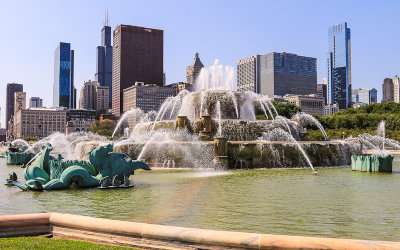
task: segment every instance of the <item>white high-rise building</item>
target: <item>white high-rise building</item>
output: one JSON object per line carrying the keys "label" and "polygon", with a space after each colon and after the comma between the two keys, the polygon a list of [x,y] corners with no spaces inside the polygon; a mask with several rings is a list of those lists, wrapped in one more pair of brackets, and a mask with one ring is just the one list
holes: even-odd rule
{"label": "white high-rise building", "polygon": [[400,78],[396,75],[393,79],[393,83],[394,87],[393,92],[394,98],[394,102],[399,103],[400,103],[400,92],[399,87],[400,89],[400,82],[399,84]]}

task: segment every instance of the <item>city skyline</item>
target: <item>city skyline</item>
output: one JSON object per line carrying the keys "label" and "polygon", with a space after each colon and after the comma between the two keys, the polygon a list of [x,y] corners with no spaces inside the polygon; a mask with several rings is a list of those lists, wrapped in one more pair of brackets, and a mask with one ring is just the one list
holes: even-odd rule
{"label": "city skyline", "polygon": [[[386,77],[393,77],[400,68],[400,64],[391,58],[396,58],[395,41],[385,41],[385,47],[375,45],[383,42],[378,38],[394,34],[390,30],[395,20],[388,12],[394,11],[400,4],[388,0],[386,4],[366,3],[355,8],[355,3],[346,3],[349,8],[343,9],[328,3],[283,1],[279,3],[271,2],[256,2],[251,6],[238,2],[203,2],[198,4],[175,1],[171,4],[166,4],[160,1],[152,1],[148,3],[117,1],[104,1],[79,3],[80,8],[76,8],[78,1],[67,4],[44,1],[37,3],[19,1],[2,3],[6,13],[2,17],[7,25],[0,26],[0,31],[10,37],[0,42],[2,48],[13,48],[14,44],[24,44],[23,48],[4,50],[7,61],[1,60],[0,88],[5,89],[6,83],[13,82],[24,84],[28,97],[39,96],[44,99],[44,106],[51,106],[52,97],[53,59],[54,47],[61,41],[70,42],[76,53],[75,73],[75,84],[77,89],[81,88],[85,80],[94,79],[95,69],[95,50],[99,40],[99,31],[103,25],[105,7],[109,9],[110,25],[113,31],[118,24],[125,24],[149,27],[165,30],[164,61],[167,84],[185,80],[186,66],[190,64],[196,51],[200,53],[205,66],[211,65],[214,59],[219,58],[224,65],[235,66],[237,60],[256,54],[285,51],[318,58],[318,82],[326,77],[325,54],[327,50],[327,27],[346,21],[352,29],[352,60],[353,88],[377,88],[381,99],[381,81]],[[284,10],[290,18],[282,19],[278,23],[268,24],[275,18],[281,16],[273,13],[263,19],[257,17],[250,22],[237,17],[238,13],[245,17],[271,7]],[[63,20],[72,9],[77,11],[73,18],[68,22]],[[185,21],[169,20],[167,16],[178,14]],[[272,31],[266,35],[252,36],[254,31]],[[27,20],[31,20],[29,24],[42,29],[34,29],[35,33],[27,28]],[[25,43],[21,34],[31,36],[29,43]],[[296,11],[311,15],[300,18],[300,14],[290,15]],[[221,13],[220,9],[228,7],[233,10],[228,13]],[[376,36],[371,37],[368,31],[374,28]],[[5,100],[0,103],[1,109],[5,110]],[[146,10],[151,10],[153,15],[146,14]],[[327,5],[333,10],[325,12]],[[135,9],[135,15],[130,14],[131,9]],[[2,124],[6,124],[2,115]]]}

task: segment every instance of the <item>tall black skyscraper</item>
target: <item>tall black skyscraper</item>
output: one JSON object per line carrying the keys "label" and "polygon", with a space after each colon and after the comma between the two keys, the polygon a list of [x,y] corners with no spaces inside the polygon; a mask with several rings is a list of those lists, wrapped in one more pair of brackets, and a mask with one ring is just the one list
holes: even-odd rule
{"label": "tall black skyscraper", "polygon": [[14,113],[14,93],[17,92],[23,92],[23,86],[22,84],[12,83],[8,83],[6,89],[6,127],[8,130],[8,121],[13,117]]}
{"label": "tall black skyscraper", "polygon": [[[104,25],[101,31],[101,46],[98,46],[96,50],[96,69],[95,80],[99,82],[101,86],[105,86],[109,87],[109,94],[112,90],[112,58],[113,48],[111,45],[111,28],[108,24],[108,11],[106,11],[105,22],[104,20]],[[112,97],[110,93],[109,100],[109,108],[112,104]]]}

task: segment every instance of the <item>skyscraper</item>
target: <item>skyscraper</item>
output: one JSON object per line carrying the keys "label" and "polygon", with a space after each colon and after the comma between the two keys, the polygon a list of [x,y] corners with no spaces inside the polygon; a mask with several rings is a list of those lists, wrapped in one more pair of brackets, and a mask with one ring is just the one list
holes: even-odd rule
{"label": "skyscraper", "polygon": [[96,94],[96,87],[99,86],[99,82],[95,81],[90,81],[90,79],[87,83],[86,81],[80,92],[79,107],[81,109],[96,110],[97,103]]}
{"label": "skyscraper", "polygon": [[112,74],[112,108],[114,116],[120,116],[123,109],[123,90],[131,86],[136,82],[143,82],[146,84],[155,84],[159,86],[163,86],[163,30],[154,29],[142,27],[126,25],[118,25],[113,33],[113,51]]}
{"label": "skyscraper", "polygon": [[393,79],[393,88],[394,102],[399,103],[400,103],[400,79],[397,74]]}
{"label": "skyscraper", "polygon": [[65,107],[71,109],[76,108],[76,90],[74,87],[74,51],[70,49],[70,43],[65,43],[61,42],[57,47],[55,51],[54,74],[53,97],[53,107]]}
{"label": "skyscraper", "polygon": [[32,108],[39,108],[43,107],[43,100],[39,97],[31,97],[29,100],[29,107]]}
{"label": "skyscraper", "polygon": [[372,103],[376,103],[378,102],[377,93],[377,89],[373,88],[371,89],[370,90],[370,104]]}
{"label": "skyscraper", "polygon": [[390,101],[394,101],[394,84],[392,79],[390,78],[385,78],[382,87],[383,95],[382,102]]}
{"label": "skyscraper", "polygon": [[97,110],[107,110],[109,107],[108,103],[109,97],[109,88],[105,86],[100,86],[99,82],[95,81],[90,81],[90,79],[87,83],[86,81],[80,92],[79,107],[80,109]]}
{"label": "skyscraper", "polygon": [[328,29],[329,50],[327,54],[328,83],[327,96],[328,105],[337,103],[339,105],[339,109],[346,109],[351,107],[352,99],[351,62],[351,50],[350,27],[349,29],[346,22],[338,24]]}
{"label": "skyscraper", "polygon": [[255,55],[248,58],[242,59],[237,62],[237,85],[239,91],[251,91],[272,97],[275,95],[283,96],[287,94],[304,95],[313,94],[317,94],[317,59],[315,58],[302,56],[286,52],[280,53],[273,52],[265,55]]}
{"label": "skyscraper", "polygon": [[[96,69],[95,80],[100,83],[100,86],[107,86],[109,89],[109,93],[111,93],[112,87],[112,60],[113,48],[111,44],[111,28],[108,22],[108,11],[106,11],[105,22],[104,20],[104,25],[101,31],[101,46],[98,46],[96,50]],[[112,97],[113,96],[109,95],[109,103],[107,106],[111,107],[112,103]]]}
{"label": "skyscraper", "polygon": [[14,115],[14,107],[15,101],[14,94],[17,92],[23,92],[23,86],[22,84],[12,83],[8,83],[6,89],[6,94],[7,92],[6,99],[6,129],[8,129],[9,125],[8,121],[10,121]]}
{"label": "skyscraper", "polygon": [[317,84],[317,95],[324,98],[325,99],[324,104],[325,105],[327,105],[327,78],[323,78],[321,84]]}
{"label": "skyscraper", "polygon": [[14,95],[14,116],[19,110],[23,109],[26,109],[26,92],[15,92]]}

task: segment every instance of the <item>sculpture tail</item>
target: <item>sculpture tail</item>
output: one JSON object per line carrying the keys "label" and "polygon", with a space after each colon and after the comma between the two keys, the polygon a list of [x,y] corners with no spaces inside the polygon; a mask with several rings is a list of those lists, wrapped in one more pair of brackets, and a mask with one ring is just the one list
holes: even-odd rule
{"label": "sculpture tail", "polygon": [[20,183],[17,181],[11,180],[7,180],[7,184],[9,184],[17,187],[23,190],[23,191],[27,191],[28,189],[28,187],[24,184]]}
{"label": "sculpture tail", "polygon": [[151,169],[145,162],[141,161],[132,160],[132,166],[133,164],[135,171],[136,169],[151,170]]}

